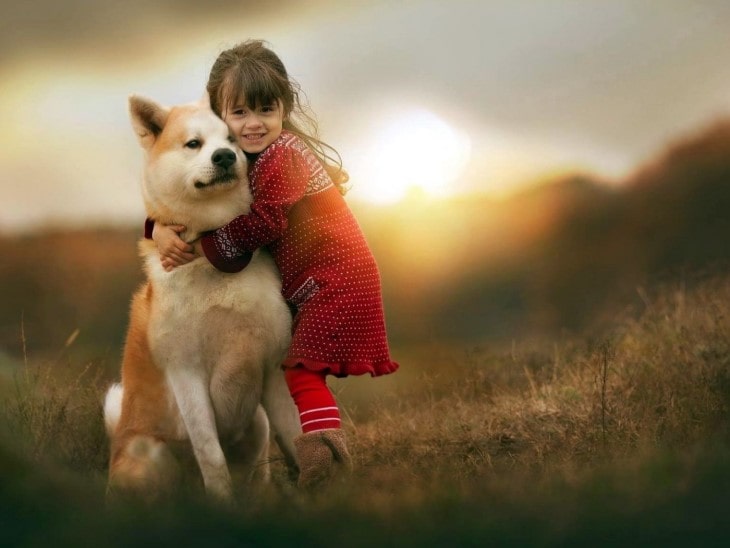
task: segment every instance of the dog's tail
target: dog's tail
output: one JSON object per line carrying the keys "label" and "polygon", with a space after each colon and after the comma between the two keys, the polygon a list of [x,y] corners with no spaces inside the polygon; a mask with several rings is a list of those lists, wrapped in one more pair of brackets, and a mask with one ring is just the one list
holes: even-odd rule
{"label": "dog's tail", "polygon": [[103,411],[106,430],[110,439],[113,435],[121,416],[123,389],[123,385],[116,383],[111,385],[107,392],[104,400]]}

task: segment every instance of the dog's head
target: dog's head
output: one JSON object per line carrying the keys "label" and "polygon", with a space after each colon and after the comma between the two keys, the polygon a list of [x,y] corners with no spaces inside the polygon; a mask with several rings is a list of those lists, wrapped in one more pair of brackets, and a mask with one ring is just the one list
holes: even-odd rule
{"label": "dog's head", "polygon": [[143,97],[131,96],[129,102],[132,124],[145,154],[143,192],[148,215],[158,220],[186,224],[216,227],[230,220],[240,211],[231,210],[235,203],[240,207],[241,190],[236,188],[247,182],[245,157],[238,147],[226,124],[211,110],[207,97],[197,103],[168,108]]}

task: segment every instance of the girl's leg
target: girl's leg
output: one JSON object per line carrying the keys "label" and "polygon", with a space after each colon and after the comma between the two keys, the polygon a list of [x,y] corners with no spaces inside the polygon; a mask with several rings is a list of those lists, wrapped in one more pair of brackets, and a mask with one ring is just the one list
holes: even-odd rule
{"label": "girl's leg", "polygon": [[340,416],[338,408],[333,396],[326,383],[326,372],[311,371],[300,366],[293,368],[286,368],[285,373],[285,379],[291,395],[299,412],[302,429],[304,433],[314,432],[322,430],[340,428]]}
{"label": "girl's leg", "polygon": [[326,373],[310,371],[302,367],[285,369],[285,378],[291,394],[299,411],[303,434],[294,440],[300,469],[298,483],[299,487],[309,490],[315,490],[326,485],[343,471],[348,472],[352,466],[344,434],[340,427],[340,416],[335,400],[326,384]]}

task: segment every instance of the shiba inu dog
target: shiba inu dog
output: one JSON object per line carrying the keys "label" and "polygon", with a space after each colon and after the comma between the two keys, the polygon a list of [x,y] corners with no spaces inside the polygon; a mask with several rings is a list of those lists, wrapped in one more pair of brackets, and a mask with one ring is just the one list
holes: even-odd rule
{"label": "shiba inu dog", "polygon": [[[203,257],[167,272],[163,269],[157,249],[152,240],[142,240],[139,245],[147,281],[133,296],[121,370],[121,382],[108,389],[104,405],[105,422],[111,441],[109,489],[137,493],[149,498],[173,488],[176,482],[176,462],[170,447],[190,443],[208,493],[225,500],[232,498],[232,484],[227,459],[237,458],[250,478],[257,463],[267,457],[270,423],[282,452],[292,468],[296,466],[293,438],[301,433],[298,415],[279,368],[290,340],[291,314],[281,294],[281,282],[274,263],[264,250],[255,251],[247,267],[235,275],[218,271]],[[129,100],[131,121],[145,155],[142,193],[148,217],[160,223],[185,225],[183,239],[189,242],[247,212],[252,199],[247,180],[245,159],[225,123],[214,114],[206,97],[199,103],[168,108],[134,95]],[[268,476],[268,465],[263,463],[264,476]]]}

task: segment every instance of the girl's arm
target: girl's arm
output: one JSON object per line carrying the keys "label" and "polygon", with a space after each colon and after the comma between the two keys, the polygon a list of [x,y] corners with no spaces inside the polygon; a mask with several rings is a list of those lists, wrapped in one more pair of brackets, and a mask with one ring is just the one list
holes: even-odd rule
{"label": "girl's arm", "polygon": [[283,147],[276,147],[259,157],[256,169],[256,196],[249,213],[235,218],[231,222],[201,239],[201,248],[210,262],[218,269],[227,272],[237,272],[246,266],[251,252],[280,238],[288,226],[288,214],[292,206],[304,196],[309,177],[310,170],[300,151]]}

